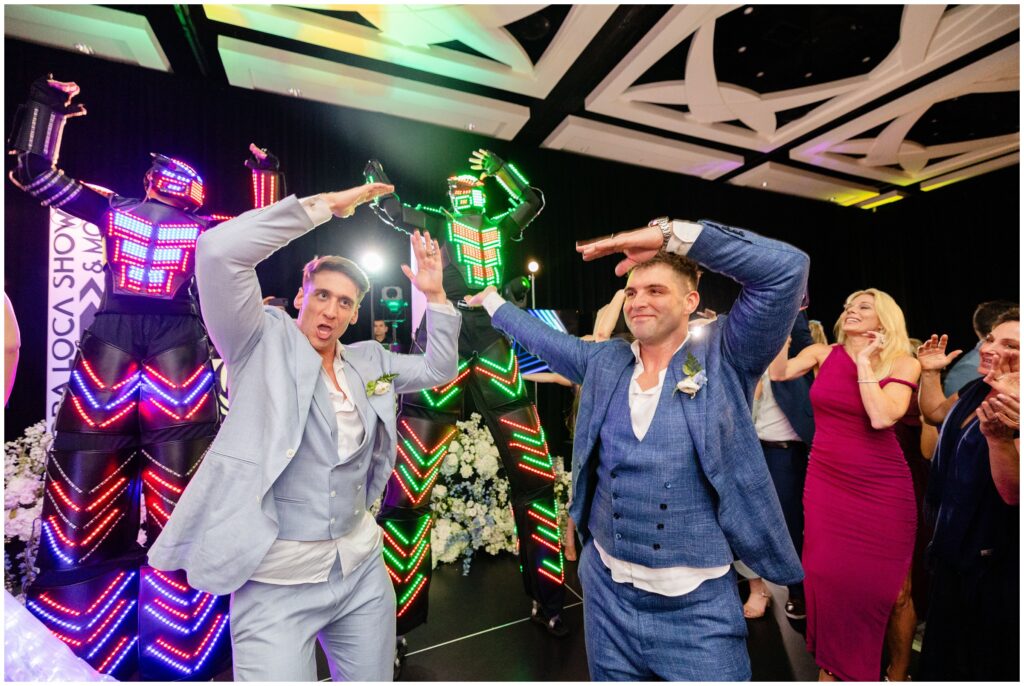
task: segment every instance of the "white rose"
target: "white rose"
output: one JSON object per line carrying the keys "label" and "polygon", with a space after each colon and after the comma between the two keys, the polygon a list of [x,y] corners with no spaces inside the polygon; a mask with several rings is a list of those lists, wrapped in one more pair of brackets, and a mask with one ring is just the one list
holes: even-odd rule
{"label": "white rose", "polygon": [[459,471],[460,475],[465,479],[467,479],[471,477],[473,473],[473,467],[467,463],[462,465],[461,469]]}
{"label": "white rose", "polygon": [[391,383],[386,381],[378,381],[375,385],[373,391],[374,395],[383,395],[389,392],[391,387]]}
{"label": "white rose", "polygon": [[442,484],[436,484],[433,490],[432,497],[438,499],[442,499],[446,496],[448,491],[446,486]]}
{"label": "white rose", "polygon": [[679,382],[676,386],[677,390],[687,394],[691,397],[694,397],[701,387],[693,378],[688,377]]}

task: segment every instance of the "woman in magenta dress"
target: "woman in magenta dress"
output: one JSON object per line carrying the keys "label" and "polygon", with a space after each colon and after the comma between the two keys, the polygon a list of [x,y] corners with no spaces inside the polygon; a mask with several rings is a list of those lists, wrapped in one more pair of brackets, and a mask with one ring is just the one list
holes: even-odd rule
{"label": "woman in magenta dress", "polygon": [[[769,373],[774,382],[798,377],[820,364],[820,371],[810,391],[816,426],[804,491],[805,533],[803,556],[807,610],[807,644],[819,667],[819,680],[876,681],[880,675],[882,649],[889,617],[910,570],[916,526],[916,506],[911,476],[892,426],[906,413],[920,374],[920,365],[910,352],[903,312],[889,295],[876,289],[868,289],[851,294],[835,327],[838,344],[809,346],[792,359],[776,358]],[[891,678],[905,678],[905,668],[892,670]]]}

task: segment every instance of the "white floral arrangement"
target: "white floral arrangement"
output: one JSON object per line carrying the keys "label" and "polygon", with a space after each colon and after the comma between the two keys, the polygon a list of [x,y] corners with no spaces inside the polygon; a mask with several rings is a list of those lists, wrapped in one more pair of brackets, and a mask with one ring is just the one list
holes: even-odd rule
{"label": "white floral arrangement", "polygon": [[[457,423],[458,433],[451,443],[431,495],[431,506],[436,518],[431,536],[433,565],[462,561],[464,574],[468,574],[473,556],[478,550],[493,555],[503,552],[518,553],[514,516],[509,497],[509,486],[494,439],[479,414],[473,413],[469,420]],[[555,492],[558,503],[560,529],[564,531],[565,503],[568,497],[571,475],[565,472],[562,457],[553,457],[556,473]]]}
{"label": "white floral arrangement", "polygon": [[5,549],[4,556],[5,588],[18,598],[36,573],[32,565],[38,546],[37,523],[41,514],[43,499],[44,474],[47,453],[54,437],[45,431],[45,420],[26,428],[24,435],[16,440],[5,443],[5,458],[4,499],[5,503],[4,532]]}

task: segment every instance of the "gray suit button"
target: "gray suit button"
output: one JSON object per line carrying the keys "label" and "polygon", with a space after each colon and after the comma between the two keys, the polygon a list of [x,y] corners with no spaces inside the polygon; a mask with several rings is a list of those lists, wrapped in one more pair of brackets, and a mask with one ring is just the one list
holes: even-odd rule
{"label": "gray suit button", "polygon": [[287,458],[293,458],[295,454],[295,450],[293,449],[288,449],[285,454]]}
{"label": "gray suit button", "polygon": [[361,484],[356,486],[356,491],[360,491],[362,487],[362,485]]}
{"label": "gray suit button", "polygon": [[330,524],[334,524],[335,522],[335,518],[331,517],[329,522]]}
{"label": "gray suit button", "polygon": [[330,497],[332,498],[336,497],[336,491],[332,490],[330,493]]}
{"label": "gray suit button", "polygon": [[357,508],[357,509],[354,510],[353,514],[356,515],[360,514],[360,512],[361,510]]}

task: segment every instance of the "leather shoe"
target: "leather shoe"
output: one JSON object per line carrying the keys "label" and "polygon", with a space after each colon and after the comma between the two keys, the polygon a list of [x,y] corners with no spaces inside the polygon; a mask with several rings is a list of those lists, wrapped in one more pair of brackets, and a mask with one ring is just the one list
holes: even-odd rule
{"label": "leather shoe", "polygon": [[784,610],[786,616],[791,619],[798,620],[806,618],[806,609],[805,600],[802,598],[791,598],[785,603]]}
{"label": "leather shoe", "polygon": [[534,601],[530,619],[535,623],[544,626],[548,633],[556,637],[561,638],[566,636],[570,633],[568,629],[564,624],[559,614],[550,619],[546,619],[540,609],[539,605]]}

